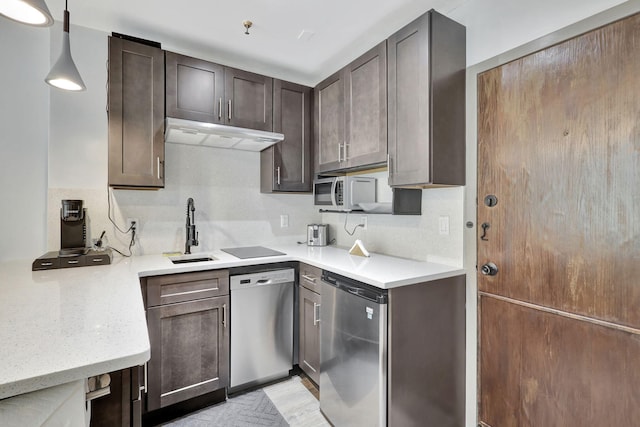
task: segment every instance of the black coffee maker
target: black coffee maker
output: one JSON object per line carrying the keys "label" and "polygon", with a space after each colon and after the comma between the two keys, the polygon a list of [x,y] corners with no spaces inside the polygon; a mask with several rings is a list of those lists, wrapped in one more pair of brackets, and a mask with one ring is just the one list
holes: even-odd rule
{"label": "black coffee maker", "polygon": [[66,256],[81,255],[87,253],[86,242],[86,208],[83,208],[83,200],[62,200],[61,215],[61,248],[59,252],[59,256]]}

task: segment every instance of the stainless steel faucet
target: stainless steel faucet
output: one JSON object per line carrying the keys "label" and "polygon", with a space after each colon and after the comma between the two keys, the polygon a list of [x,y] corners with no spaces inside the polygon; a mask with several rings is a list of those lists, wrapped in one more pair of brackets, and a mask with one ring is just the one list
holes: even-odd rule
{"label": "stainless steel faucet", "polygon": [[195,219],[194,215],[195,209],[194,202],[193,198],[188,198],[187,204],[186,227],[186,233],[185,254],[191,254],[190,247],[193,246],[198,246],[198,233],[196,232]]}

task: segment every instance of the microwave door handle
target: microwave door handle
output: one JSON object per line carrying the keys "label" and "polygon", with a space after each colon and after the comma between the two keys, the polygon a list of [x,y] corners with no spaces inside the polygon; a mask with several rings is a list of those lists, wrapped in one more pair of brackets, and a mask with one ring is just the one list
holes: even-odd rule
{"label": "microwave door handle", "polygon": [[334,179],[332,182],[331,189],[331,198],[332,206],[337,209],[338,208],[336,195],[337,185],[338,179]]}

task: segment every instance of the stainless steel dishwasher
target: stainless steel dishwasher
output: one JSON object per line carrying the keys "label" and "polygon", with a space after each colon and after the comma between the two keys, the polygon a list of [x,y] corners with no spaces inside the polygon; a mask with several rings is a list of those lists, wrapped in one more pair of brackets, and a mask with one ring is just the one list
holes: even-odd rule
{"label": "stainless steel dishwasher", "polygon": [[387,290],[377,288],[327,271],[323,271],[321,285],[322,304],[321,309],[320,409],[334,427],[373,426],[386,426],[387,412]]}
{"label": "stainless steel dishwasher", "polygon": [[230,322],[230,393],[287,376],[293,365],[293,322],[295,269],[287,268],[230,276],[230,297],[231,301]]}

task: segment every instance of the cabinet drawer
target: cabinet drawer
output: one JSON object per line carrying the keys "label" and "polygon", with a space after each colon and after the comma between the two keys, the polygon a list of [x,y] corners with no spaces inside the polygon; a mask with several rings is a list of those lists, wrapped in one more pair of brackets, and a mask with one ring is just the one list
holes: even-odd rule
{"label": "cabinet drawer", "polygon": [[322,273],[322,269],[303,263],[299,263],[299,284],[304,287],[310,290],[319,294],[320,292],[320,281]]}
{"label": "cabinet drawer", "polygon": [[180,302],[189,301],[229,294],[229,275],[227,270],[213,270],[200,272],[184,273],[152,277],[146,278],[146,306],[150,307]]}
{"label": "cabinet drawer", "polygon": [[70,257],[64,257],[60,258],[59,265],[60,268],[75,267],[85,266],[85,261],[84,257],[80,256],[74,256]]}

